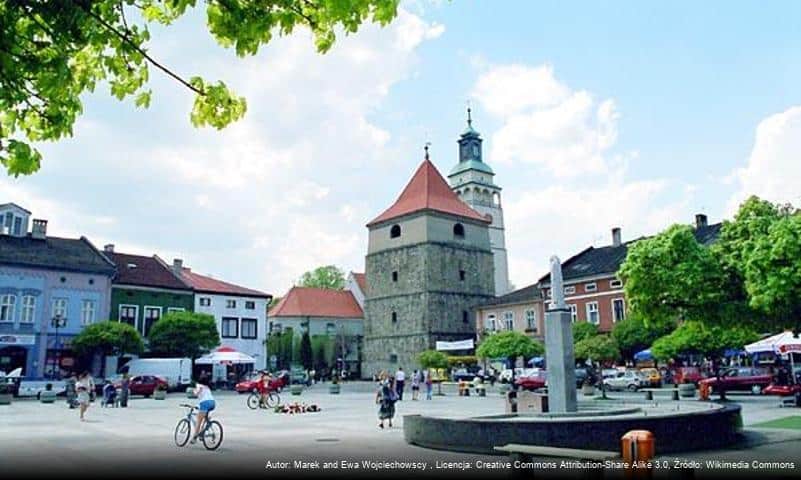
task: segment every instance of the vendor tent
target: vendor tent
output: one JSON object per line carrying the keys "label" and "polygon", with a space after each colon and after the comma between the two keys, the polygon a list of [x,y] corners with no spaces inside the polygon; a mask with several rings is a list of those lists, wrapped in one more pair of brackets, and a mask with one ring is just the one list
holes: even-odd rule
{"label": "vendor tent", "polygon": [[634,354],[634,360],[637,361],[648,361],[653,360],[653,357],[649,348],[645,350],[641,351]]}
{"label": "vendor tent", "polygon": [[214,351],[197,359],[194,364],[255,364],[255,359],[249,355],[238,351],[230,347],[220,347]]}
{"label": "vendor tent", "polygon": [[777,354],[797,353],[801,353],[801,338],[796,337],[791,331],[787,331],[771,336],[745,346],[745,350],[750,354],[769,352]]}

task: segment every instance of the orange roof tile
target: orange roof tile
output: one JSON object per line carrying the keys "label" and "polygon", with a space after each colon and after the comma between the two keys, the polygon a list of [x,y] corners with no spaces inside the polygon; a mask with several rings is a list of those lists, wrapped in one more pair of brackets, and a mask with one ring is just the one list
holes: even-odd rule
{"label": "orange roof tile", "polygon": [[185,282],[198,291],[203,292],[243,296],[271,298],[273,295],[225,282],[206,276],[192,272],[190,269],[184,268],[181,275]]}
{"label": "orange roof tile", "polygon": [[271,317],[286,317],[303,316],[326,317],[363,318],[363,312],[350,291],[302,287],[293,287],[267,314]]}
{"label": "orange roof tile", "polygon": [[432,210],[485,222],[490,223],[490,220],[474,210],[458,198],[433,164],[426,158],[417,170],[412,178],[393,205],[367,225],[369,227],[375,224],[422,210]]}

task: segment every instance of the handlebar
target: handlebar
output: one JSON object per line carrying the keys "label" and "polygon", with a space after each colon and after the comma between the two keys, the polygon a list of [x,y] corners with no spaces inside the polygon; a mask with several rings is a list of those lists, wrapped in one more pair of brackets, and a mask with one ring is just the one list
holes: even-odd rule
{"label": "handlebar", "polygon": [[198,407],[194,405],[186,404],[181,404],[178,406],[193,409],[197,409]]}

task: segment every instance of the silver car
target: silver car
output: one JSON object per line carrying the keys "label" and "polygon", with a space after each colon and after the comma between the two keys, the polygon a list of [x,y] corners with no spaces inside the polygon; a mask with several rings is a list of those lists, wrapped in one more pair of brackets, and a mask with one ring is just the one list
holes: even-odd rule
{"label": "silver car", "polygon": [[642,385],[642,377],[635,371],[630,370],[623,372],[618,372],[617,376],[602,379],[607,390],[622,390],[637,391]]}

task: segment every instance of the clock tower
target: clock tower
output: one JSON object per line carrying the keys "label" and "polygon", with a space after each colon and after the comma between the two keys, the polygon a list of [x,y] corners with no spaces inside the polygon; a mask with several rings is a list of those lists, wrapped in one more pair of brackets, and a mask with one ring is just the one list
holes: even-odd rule
{"label": "clock tower", "polygon": [[471,108],[468,108],[467,127],[458,140],[459,150],[459,162],[451,171],[448,177],[451,188],[458,195],[460,199],[473,209],[486,216],[492,221],[489,227],[491,249],[493,253],[495,294],[499,296],[509,292],[511,288],[508,276],[508,267],[502,206],[501,201],[501,187],[495,184],[493,178],[495,174],[489,165],[483,162],[482,144],[483,140],[480,135],[472,126]]}

